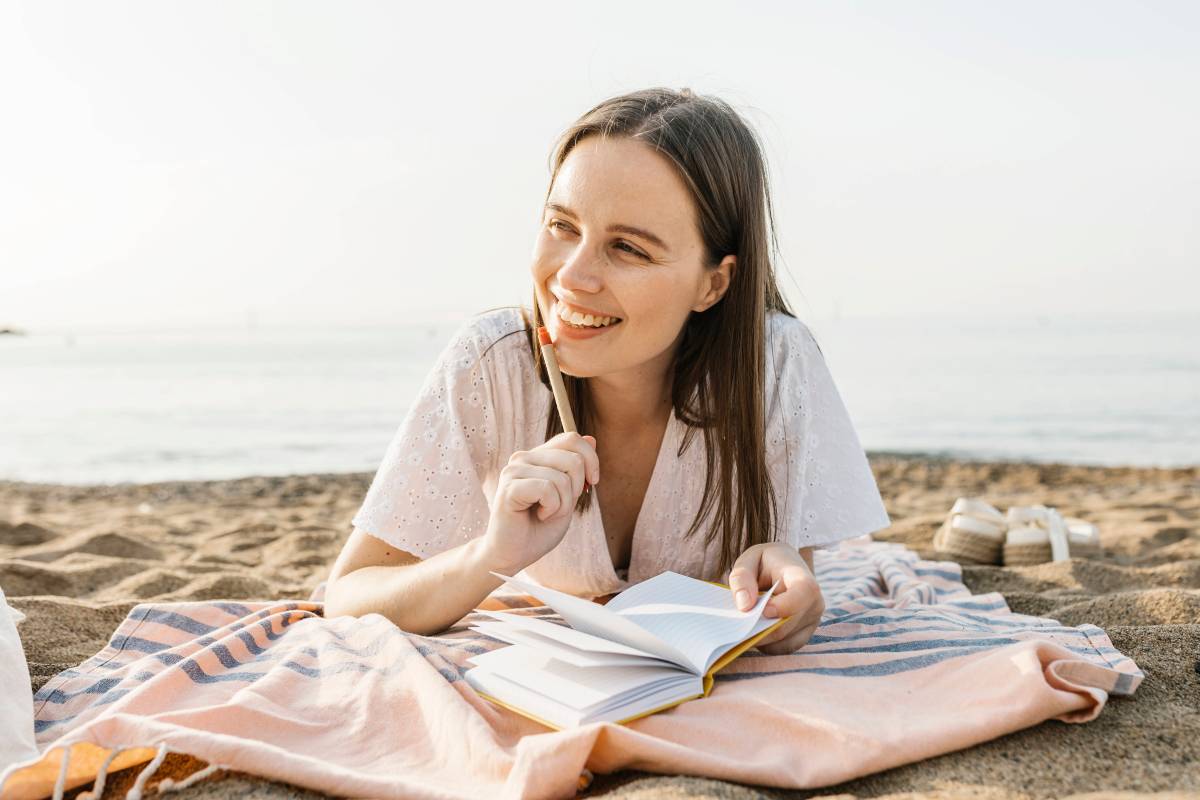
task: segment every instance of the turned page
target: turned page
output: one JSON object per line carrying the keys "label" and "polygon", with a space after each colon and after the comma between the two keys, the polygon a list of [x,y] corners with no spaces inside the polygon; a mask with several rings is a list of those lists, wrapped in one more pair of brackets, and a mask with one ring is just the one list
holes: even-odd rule
{"label": "turned page", "polygon": [[697,674],[703,673],[720,652],[750,636],[755,631],[776,621],[761,618],[762,609],[778,584],[759,596],[756,606],[745,612],[737,611],[730,590],[669,571],[630,587],[604,605],[496,573],[492,573],[544,602],[558,613],[576,630],[618,642],[631,648],[669,660]]}
{"label": "turned page", "polygon": [[612,599],[606,607],[681,651],[695,671],[703,673],[724,651],[774,623],[776,619],[762,617],[762,610],[779,583],[760,593],[755,606],[744,612],[737,609],[730,589],[668,571],[629,588]]}
{"label": "turned page", "polygon": [[693,669],[690,660],[676,648],[635,623],[612,612],[606,606],[536,584],[509,577],[493,571],[489,573],[500,578],[544,602],[561,616],[572,628],[594,636],[614,641],[633,649],[674,663],[686,669]]}

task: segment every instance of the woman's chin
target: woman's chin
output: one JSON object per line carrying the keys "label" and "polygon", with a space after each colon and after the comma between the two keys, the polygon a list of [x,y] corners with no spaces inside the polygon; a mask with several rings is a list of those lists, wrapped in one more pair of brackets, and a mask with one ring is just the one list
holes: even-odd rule
{"label": "woman's chin", "polygon": [[577,379],[596,377],[599,373],[591,370],[576,368],[564,363],[560,360],[559,365],[561,373]]}

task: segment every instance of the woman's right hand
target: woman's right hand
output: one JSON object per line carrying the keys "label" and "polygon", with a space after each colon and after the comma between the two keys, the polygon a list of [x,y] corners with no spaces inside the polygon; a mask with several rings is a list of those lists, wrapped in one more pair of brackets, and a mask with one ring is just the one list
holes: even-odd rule
{"label": "woman's right hand", "polygon": [[599,464],[594,437],[564,432],[531,450],[514,452],[500,474],[490,513],[489,525],[484,537],[493,564],[512,571],[505,573],[511,576],[538,560],[559,544],[568,529],[576,503],[583,490],[585,480],[594,486],[599,480]]}

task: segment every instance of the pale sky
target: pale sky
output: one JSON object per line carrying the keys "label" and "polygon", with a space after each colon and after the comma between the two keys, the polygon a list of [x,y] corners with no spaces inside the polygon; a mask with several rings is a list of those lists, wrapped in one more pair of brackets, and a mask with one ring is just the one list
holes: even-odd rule
{"label": "pale sky", "polygon": [[1200,4],[1156,2],[590,3],[47,2],[0,4],[0,325],[42,328],[263,324],[370,324],[461,315],[529,298],[528,262],[548,176],[547,158],[556,134],[602,98],[660,84],[723,97],[744,113],[765,139],[775,192],[785,290],[803,317],[928,313],[1200,311]]}

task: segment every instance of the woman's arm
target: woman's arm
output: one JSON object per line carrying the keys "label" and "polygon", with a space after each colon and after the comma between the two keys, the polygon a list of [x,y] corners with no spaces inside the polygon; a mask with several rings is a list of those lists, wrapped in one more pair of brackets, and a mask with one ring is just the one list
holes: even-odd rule
{"label": "woman's arm", "polygon": [[500,474],[486,533],[422,560],[356,527],[335,562],[326,590],[326,615],[333,616],[381,613],[404,630],[425,635],[446,629],[478,606],[502,581],[488,573],[492,570],[511,577],[552,550],[563,539],[585,483],[598,484],[600,476],[594,438],[565,431],[532,450],[514,452]]}
{"label": "woman's arm", "polygon": [[525,567],[503,563],[490,552],[487,538],[479,537],[423,560],[356,528],[336,560],[326,588],[325,611],[327,617],[381,613],[404,631],[427,635],[445,630],[479,605],[502,581],[488,573],[492,570],[511,576]]}

